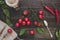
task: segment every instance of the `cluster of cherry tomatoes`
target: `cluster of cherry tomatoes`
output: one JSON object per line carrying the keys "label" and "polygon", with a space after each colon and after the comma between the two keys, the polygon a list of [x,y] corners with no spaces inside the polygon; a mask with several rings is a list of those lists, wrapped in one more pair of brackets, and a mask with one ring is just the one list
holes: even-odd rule
{"label": "cluster of cherry tomatoes", "polygon": [[[30,26],[31,24],[31,22],[28,17],[26,17],[22,20],[23,19],[19,18],[15,25],[17,27],[19,27],[21,25],[26,26]],[[42,14],[43,16],[43,12],[44,11],[40,10],[39,9],[38,14],[39,19],[42,19],[43,18]],[[36,26],[40,27],[41,25],[41,23],[36,21],[37,20],[33,21],[34,26]],[[28,10],[24,10],[23,13],[24,16],[26,16],[30,13],[29,12]],[[31,29],[29,32],[30,35],[34,35],[35,33],[34,29]]]}

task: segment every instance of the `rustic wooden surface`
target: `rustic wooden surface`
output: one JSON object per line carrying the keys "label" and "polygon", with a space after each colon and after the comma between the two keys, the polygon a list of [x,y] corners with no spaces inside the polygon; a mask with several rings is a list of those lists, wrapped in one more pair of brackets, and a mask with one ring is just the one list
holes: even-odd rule
{"label": "rustic wooden surface", "polygon": [[[56,29],[58,29],[60,25],[56,26],[56,23],[55,23],[55,16],[51,15],[49,12],[46,11],[44,8],[44,7],[42,7],[42,5],[41,5],[41,0],[20,0],[20,10],[17,11],[14,9],[9,7],[8,8],[10,12],[10,16],[12,17],[10,18],[13,24],[15,24],[16,21],[17,19],[22,16],[22,12],[24,9],[28,9],[30,11],[30,8],[32,8],[32,10],[34,10],[36,12],[35,14],[37,14],[38,9],[43,9],[44,10],[44,13],[43,16],[44,16],[44,19],[43,20],[46,19],[48,22],[49,23],[49,28],[50,28],[50,30],[51,30],[54,36],[54,38],[51,39],[48,32],[47,31],[46,27],[43,25],[44,30],[45,29],[45,34],[43,35],[37,33],[37,32],[35,32],[36,34],[35,37],[33,37],[32,38],[29,35],[26,34],[26,35],[24,35],[25,37],[21,37],[24,38],[24,40],[41,40],[42,39],[42,40],[55,40],[55,31],[56,31]],[[58,8],[59,11],[59,19],[60,19],[60,0],[42,0],[43,3],[45,3],[48,5],[52,8],[54,9],[54,6],[56,6],[56,8]],[[1,20],[5,20],[5,16],[3,14],[2,10],[1,10],[1,7],[0,7],[0,18]],[[15,27],[12,28],[18,33],[20,31],[20,28],[19,29],[15,29]],[[32,15],[31,13],[28,16],[31,21],[34,21],[32,20],[32,17],[31,17]],[[35,29],[35,28],[33,28],[33,26],[31,26],[32,28]],[[31,28],[28,28],[28,29],[31,29]],[[52,4],[54,4],[52,5]],[[53,5],[55,5],[53,6]],[[22,17],[22,18],[24,18]],[[43,22],[43,21],[42,21]],[[60,22],[60,21],[59,22]],[[60,23],[59,23],[60,24]],[[26,28],[25,28],[26,29]],[[26,35],[27,35],[27,36]],[[19,37],[20,37],[20,36]],[[16,39],[17,40],[17,39]]]}

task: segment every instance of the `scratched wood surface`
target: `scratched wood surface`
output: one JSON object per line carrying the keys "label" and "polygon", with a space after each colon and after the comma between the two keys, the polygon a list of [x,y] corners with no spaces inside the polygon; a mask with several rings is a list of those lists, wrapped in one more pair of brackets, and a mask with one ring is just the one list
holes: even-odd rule
{"label": "scratched wood surface", "polygon": [[[9,10],[10,11],[10,16],[12,17],[10,18],[14,26],[16,21],[19,17],[22,17],[23,18],[22,16],[22,12],[24,9],[28,9],[31,13],[28,15],[29,19],[33,22],[33,19],[32,19],[32,14],[31,14],[32,12],[31,11],[31,9],[34,10],[35,14],[37,16],[37,12],[39,9],[43,9],[44,12],[43,17],[45,18],[43,20],[45,19],[46,20],[48,21],[49,24],[49,27],[52,32],[52,33],[54,36],[53,38],[50,38],[49,34],[45,26],[43,25],[43,27],[42,28],[44,28],[45,31],[45,34],[43,35],[42,34],[39,34],[37,32],[35,32],[37,34],[34,37],[30,37],[29,34],[27,35],[27,33],[26,32],[24,36],[19,36],[20,38],[24,38],[24,40],[55,40],[56,37],[55,37],[55,32],[59,28],[60,25],[56,26],[56,23],[55,23],[55,16],[52,15],[49,12],[44,9],[44,7],[42,7],[42,2],[43,2],[43,4],[45,3],[50,6],[51,8],[56,9],[54,7],[58,8],[59,11],[59,20],[60,20],[60,0],[20,0],[20,9],[17,11],[15,9],[8,7]],[[1,7],[0,7],[0,18],[1,20],[5,20],[5,17],[1,9]],[[12,27],[18,34],[20,30],[20,28],[19,29],[15,29],[15,27]],[[33,28],[35,30],[35,27],[34,27],[31,25],[31,27],[27,28],[30,29]],[[18,39],[15,39],[15,40],[18,40]],[[27,29],[25,28],[25,29]],[[41,1],[42,1],[42,2]],[[54,6],[53,6],[54,5]],[[38,20],[37,20],[38,21]],[[43,22],[43,21],[42,21]],[[60,22],[60,21],[59,21]],[[59,23],[60,24],[60,23]]]}

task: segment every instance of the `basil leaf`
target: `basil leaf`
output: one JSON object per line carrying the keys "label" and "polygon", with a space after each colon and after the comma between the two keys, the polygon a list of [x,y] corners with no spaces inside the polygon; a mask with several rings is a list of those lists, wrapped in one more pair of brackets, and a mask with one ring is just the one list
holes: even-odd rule
{"label": "basil leaf", "polygon": [[12,25],[11,21],[7,18],[6,17],[6,22],[9,26],[13,26]]}
{"label": "basil leaf", "polygon": [[10,18],[9,12],[8,9],[4,8],[2,8],[4,13],[6,17],[6,23],[10,26],[12,26],[12,24],[9,18]]}
{"label": "basil leaf", "polygon": [[10,18],[9,12],[8,9],[4,8],[2,8],[3,11],[5,15],[9,18]]}
{"label": "basil leaf", "polygon": [[60,35],[60,29],[59,31],[59,37]]}
{"label": "basil leaf", "polygon": [[60,30],[56,31],[56,34],[57,40],[60,40]]}
{"label": "basil leaf", "polygon": [[56,32],[56,36],[59,37],[58,32]]}
{"label": "basil leaf", "polygon": [[2,8],[3,12],[6,17],[6,22],[10,27],[12,24],[10,20],[9,21],[10,16],[9,11],[7,8],[7,6],[3,0],[0,0],[0,5]]}
{"label": "basil leaf", "polygon": [[24,34],[26,30],[25,29],[21,29],[19,34],[20,36]]}
{"label": "basil leaf", "polygon": [[43,34],[45,33],[43,28],[37,28],[37,32]]}

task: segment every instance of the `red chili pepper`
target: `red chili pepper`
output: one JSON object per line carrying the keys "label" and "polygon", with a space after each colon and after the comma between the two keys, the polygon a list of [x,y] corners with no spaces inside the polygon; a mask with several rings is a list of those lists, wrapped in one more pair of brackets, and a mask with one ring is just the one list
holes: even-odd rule
{"label": "red chili pepper", "polygon": [[51,11],[51,14],[55,15],[54,11],[48,6],[47,5],[43,7],[48,10],[50,13]]}
{"label": "red chili pepper", "polygon": [[57,8],[55,11],[56,21],[57,26],[59,22],[58,10]]}
{"label": "red chili pepper", "polygon": [[43,7],[45,7],[45,9],[46,9],[50,12],[52,12],[50,13],[56,16],[56,23],[57,25],[59,21],[58,10],[57,8],[55,11],[55,12],[49,7],[47,5]]}

